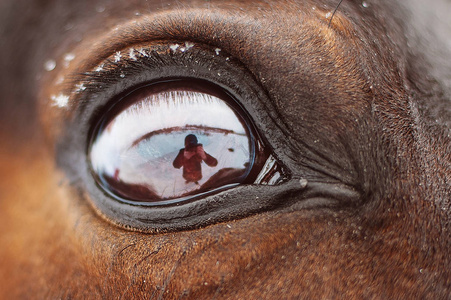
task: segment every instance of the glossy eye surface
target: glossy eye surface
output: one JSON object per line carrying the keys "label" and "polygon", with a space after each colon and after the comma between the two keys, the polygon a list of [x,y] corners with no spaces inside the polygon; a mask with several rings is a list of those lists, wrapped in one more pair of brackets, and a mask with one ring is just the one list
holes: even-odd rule
{"label": "glossy eye surface", "polygon": [[135,90],[122,97],[103,117],[93,132],[89,149],[89,156],[92,172],[97,182],[108,194],[122,201],[146,203],[156,205],[175,203],[236,185],[245,182],[252,183],[266,158],[255,137],[255,132],[247,116],[230,95],[219,87],[203,82],[180,80],[174,80],[148,85]]}

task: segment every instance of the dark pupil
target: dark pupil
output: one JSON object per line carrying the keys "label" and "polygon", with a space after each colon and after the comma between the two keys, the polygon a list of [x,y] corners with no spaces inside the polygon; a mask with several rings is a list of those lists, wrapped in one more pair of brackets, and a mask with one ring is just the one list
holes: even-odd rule
{"label": "dark pupil", "polygon": [[158,91],[162,88],[148,87],[128,95],[124,101],[129,104],[124,108],[108,114],[94,137],[90,149],[91,166],[98,182],[107,192],[124,200],[164,203],[178,201],[244,181],[254,162],[254,145],[246,121],[222,99],[212,93],[201,92],[180,87]]}

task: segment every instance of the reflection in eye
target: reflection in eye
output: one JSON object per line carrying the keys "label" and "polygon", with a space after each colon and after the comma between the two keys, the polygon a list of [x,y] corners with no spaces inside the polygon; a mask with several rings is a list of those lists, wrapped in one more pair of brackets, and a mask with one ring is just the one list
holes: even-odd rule
{"label": "reflection in eye", "polygon": [[93,172],[98,182],[107,192],[124,200],[147,202],[169,203],[244,182],[249,175],[255,163],[259,150],[248,120],[237,110],[224,101],[233,102],[230,97],[223,92],[212,91],[179,84],[162,83],[142,88],[128,95],[107,114],[94,134],[91,144],[89,155]]}
{"label": "reflection in eye", "polygon": [[174,168],[178,168],[183,167],[183,177],[186,181],[186,183],[193,182],[199,185],[198,181],[202,179],[201,162],[204,161],[208,166],[213,167],[217,166],[218,163],[216,159],[204,151],[203,145],[198,143],[197,137],[193,134],[190,134],[185,137],[185,148],[181,149],[179,153],[175,159],[173,163]]}

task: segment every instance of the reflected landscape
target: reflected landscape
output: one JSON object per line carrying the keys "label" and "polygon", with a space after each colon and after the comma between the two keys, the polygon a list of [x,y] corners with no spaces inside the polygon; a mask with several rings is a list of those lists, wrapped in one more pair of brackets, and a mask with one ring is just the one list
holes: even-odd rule
{"label": "reflected landscape", "polygon": [[129,96],[132,104],[113,116],[104,123],[92,143],[90,153],[91,165],[100,185],[108,191],[122,198],[134,201],[154,202],[184,197],[219,188],[224,185],[243,182],[254,163],[254,151],[250,134],[245,121],[226,102],[215,96],[205,93],[180,89],[158,92],[145,89]]}

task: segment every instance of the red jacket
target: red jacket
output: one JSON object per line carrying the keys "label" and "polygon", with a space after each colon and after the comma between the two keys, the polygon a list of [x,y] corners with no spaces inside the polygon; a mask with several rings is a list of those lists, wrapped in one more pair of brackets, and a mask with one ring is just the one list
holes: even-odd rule
{"label": "red jacket", "polygon": [[183,177],[186,181],[191,182],[195,182],[199,181],[202,177],[202,169],[201,164],[203,160],[208,166],[213,167],[217,165],[217,160],[213,157],[204,151],[202,144],[199,144],[194,147],[190,147],[189,149],[184,148],[179,151],[179,153],[173,162],[173,166],[176,168],[180,168],[183,167]]}

